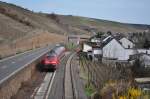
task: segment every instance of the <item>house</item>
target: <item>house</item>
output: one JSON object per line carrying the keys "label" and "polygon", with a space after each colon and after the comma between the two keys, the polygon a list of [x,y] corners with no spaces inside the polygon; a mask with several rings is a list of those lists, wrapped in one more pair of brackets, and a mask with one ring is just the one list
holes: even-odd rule
{"label": "house", "polygon": [[97,43],[89,42],[84,42],[83,45],[82,51],[86,53],[88,58],[96,60],[99,60],[102,56],[102,49],[99,44],[98,46]]}
{"label": "house", "polygon": [[[83,47],[83,52],[88,52],[88,55],[92,55],[91,56],[94,60],[98,60],[96,59],[100,60],[100,58],[111,59],[116,60],[125,61],[129,60],[130,57],[129,56],[134,54],[136,52],[132,49],[129,49],[129,44],[131,47],[131,48],[135,45],[132,42],[125,38],[121,40],[123,42],[121,42],[114,37],[115,36],[110,35],[109,36],[104,38],[105,39],[100,40],[99,38],[99,41],[100,43],[95,42],[89,42],[84,44]],[[97,41],[96,40],[95,38],[92,38],[91,41],[93,40],[92,39],[94,40],[92,41]]]}
{"label": "house", "polygon": [[140,54],[139,60],[140,60],[141,65],[145,67],[146,68],[150,68],[150,55],[146,54]]}
{"label": "house", "polygon": [[126,49],[118,40],[114,39],[112,39],[109,43],[104,46],[102,50],[103,54],[103,58],[108,59],[116,60],[125,61],[129,60],[130,56],[131,55],[135,54],[136,51],[132,49]]}
{"label": "house", "polygon": [[84,42],[82,46],[82,51],[85,52],[92,51],[92,42],[91,44],[88,42]]}
{"label": "house", "polygon": [[95,60],[100,60],[100,58],[104,60],[113,60],[123,62],[128,62],[132,60],[131,56],[133,56],[133,55],[141,53],[150,54],[150,50],[148,49],[135,49],[135,44],[126,38],[124,36],[123,38],[119,37],[117,38],[116,36],[110,35],[109,36],[104,38],[100,40],[100,38],[98,42],[92,42],[91,43],[92,39],[94,40],[92,41],[96,41],[95,37],[94,39],[93,37],[91,40],[90,42],[84,42],[83,45],[83,52],[86,52],[88,57],[90,57]]}
{"label": "house", "polygon": [[102,48],[98,46],[96,46],[92,48],[92,54],[93,60],[101,60],[102,58]]}
{"label": "house", "polygon": [[123,38],[119,40],[124,48],[128,48],[128,49],[136,47],[135,46],[135,44],[126,38],[124,36]]}

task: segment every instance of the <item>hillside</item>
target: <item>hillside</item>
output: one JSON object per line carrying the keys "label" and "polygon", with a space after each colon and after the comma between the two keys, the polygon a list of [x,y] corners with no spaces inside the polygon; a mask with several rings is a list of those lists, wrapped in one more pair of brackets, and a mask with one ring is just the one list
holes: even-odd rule
{"label": "hillside", "polygon": [[150,28],[150,25],[133,24],[122,23],[111,21],[104,20],[98,19],[88,18],[86,17],[72,16],[71,15],[67,16],[60,15],[59,17],[63,24],[64,23],[71,25],[73,27],[79,28],[79,29],[83,30],[94,29],[92,30],[102,31],[106,32],[110,30],[110,31],[115,32],[125,33],[132,32],[139,32],[144,30]]}
{"label": "hillside", "polygon": [[18,7],[14,5],[1,2],[0,3],[0,37],[4,40],[10,41],[15,40],[19,38],[21,38],[25,36],[26,35],[33,35],[31,34],[36,33],[33,31],[37,31],[35,32],[38,33],[38,30],[48,31],[54,33],[60,32],[58,33],[64,33],[65,31],[60,27],[52,20],[39,14],[31,12],[31,11]]}
{"label": "hillside", "polygon": [[[70,34],[87,34],[89,35],[93,33],[89,32],[92,30],[97,31],[109,31],[122,33],[131,32],[138,32],[143,31],[148,28],[150,27],[150,26],[146,25],[131,24],[127,24],[116,22],[104,20],[89,18],[76,16],[68,15],[60,15],[52,14],[40,13],[36,13],[27,9],[23,8],[20,7],[13,4],[10,4],[3,2],[0,1],[0,46],[1,44],[0,52],[0,56],[3,52],[3,51],[10,47],[15,46],[15,49],[19,47],[15,45],[22,45],[20,44],[16,44],[26,41],[30,41],[30,46],[35,46],[38,44],[33,45],[33,41],[31,42],[30,40],[35,40],[31,38],[36,38],[41,40],[41,37],[36,37],[38,36],[36,35],[48,35],[47,33],[50,33],[49,38],[50,39],[45,41],[45,45],[47,43],[51,43],[54,41],[50,38],[59,37],[61,41],[65,40],[65,36],[63,35]],[[57,41],[55,39],[54,42],[61,42],[58,38]],[[44,44],[44,42],[40,41],[38,43]],[[5,48],[3,48],[3,45],[8,46]]]}

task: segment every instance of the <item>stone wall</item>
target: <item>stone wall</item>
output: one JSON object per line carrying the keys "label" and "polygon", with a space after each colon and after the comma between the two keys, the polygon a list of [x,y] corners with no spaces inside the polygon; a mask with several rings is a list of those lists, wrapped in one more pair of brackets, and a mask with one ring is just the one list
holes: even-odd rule
{"label": "stone wall", "polygon": [[26,81],[30,80],[36,69],[36,65],[38,62],[40,58],[39,59],[26,66],[23,66],[25,67],[21,70],[17,72],[16,72],[7,79],[2,83],[0,85],[0,98],[3,99],[10,99],[11,97],[12,96],[16,94],[18,90],[21,86],[22,83]]}

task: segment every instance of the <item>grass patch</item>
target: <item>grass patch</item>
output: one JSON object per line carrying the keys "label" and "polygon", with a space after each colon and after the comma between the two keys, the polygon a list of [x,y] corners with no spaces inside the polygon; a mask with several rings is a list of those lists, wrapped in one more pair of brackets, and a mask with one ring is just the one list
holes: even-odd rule
{"label": "grass patch", "polygon": [[85,90],[85,92],[87,96],[91,96],[95,91],[93,85],[91,83],[90,85],[86,85]]}

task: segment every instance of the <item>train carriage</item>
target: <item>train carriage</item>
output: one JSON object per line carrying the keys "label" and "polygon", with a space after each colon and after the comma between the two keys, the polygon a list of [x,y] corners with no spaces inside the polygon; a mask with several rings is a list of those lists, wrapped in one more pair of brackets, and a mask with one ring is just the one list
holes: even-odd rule
{"label": "train carriage", "polygon": [[44,69],[51,69],[56,70],[58,67],[61,59],[65,54],[65,47],[63,46],[57,46],[54,48],[46,55],[45,56],[42,61],[42,65]]}

